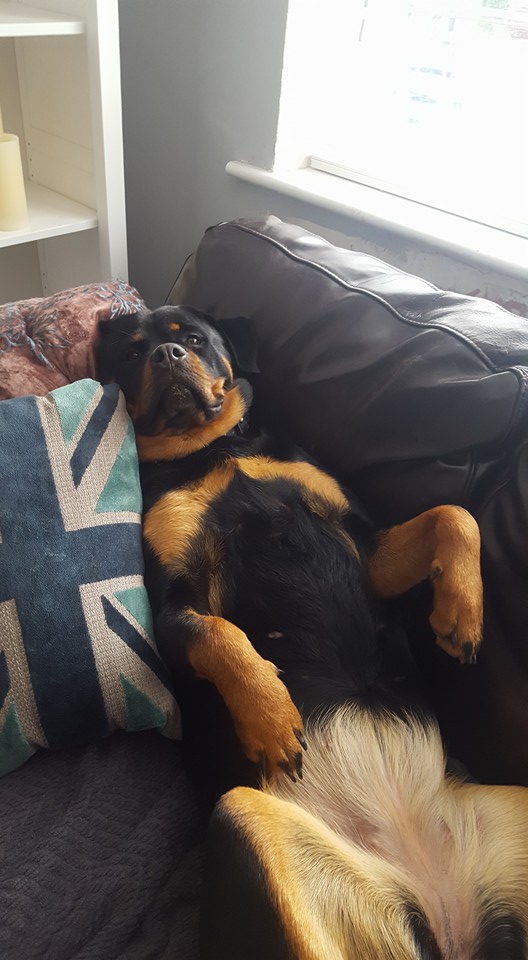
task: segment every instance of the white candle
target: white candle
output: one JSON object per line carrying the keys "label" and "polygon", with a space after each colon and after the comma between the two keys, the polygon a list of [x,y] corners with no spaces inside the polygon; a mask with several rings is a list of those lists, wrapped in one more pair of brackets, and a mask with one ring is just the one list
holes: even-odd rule
{"label": "white candle", "polygon": [[19,142],[19,138],[15,134],[0,133],[0,230],[6,231],[22,229],[27,224],[28,214]]}

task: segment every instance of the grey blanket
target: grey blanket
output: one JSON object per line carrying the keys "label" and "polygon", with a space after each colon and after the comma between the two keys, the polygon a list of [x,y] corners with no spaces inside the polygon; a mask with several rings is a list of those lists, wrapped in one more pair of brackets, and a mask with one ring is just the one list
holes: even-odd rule
{"label": "grey blanket", "polygon": [[18,770],[0,780],[0,957],[4,960],[187,960],[198,958],[197,933],[198,898],[203,855],[204,823],[198,812],[197,798],[183,771],[179,745],[165,740],[157,733],[118,734],[97,745],[55,753],[41,752]]}

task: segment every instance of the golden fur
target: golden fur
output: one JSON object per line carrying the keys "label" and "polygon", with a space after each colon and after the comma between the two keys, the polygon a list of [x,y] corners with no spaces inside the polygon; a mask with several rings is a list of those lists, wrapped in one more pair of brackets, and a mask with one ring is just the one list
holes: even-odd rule
{"label": "golden fur", "polygon": [[262,792],[240,787],[228,793],[221,803],[256,854],[296,960],[419,960],[420,955],[409,925],[409,909],[413,907],[425,917],[446,960],[476,960],[479,919],[506,904],[522,918],[528,918],[528,792],[525,788],[485,787],[446,777],[443,749],[437,727],[386,715],[376,718],[358,706],[346,706],[306,732],[310,747],[305,757],[303,783],[292,784],[284,777],[265,783]]}

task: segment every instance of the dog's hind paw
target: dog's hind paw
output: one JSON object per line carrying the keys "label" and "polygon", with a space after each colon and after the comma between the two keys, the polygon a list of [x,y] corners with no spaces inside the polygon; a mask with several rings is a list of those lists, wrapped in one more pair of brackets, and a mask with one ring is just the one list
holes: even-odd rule
{"label": "dog's hind paw", "polygon": [[458,630],[455,624],[449,635],[441,635],[435,632],[436,644],[450,656],[457,659],[463,664],[469,664],[474,665],[477,661],[477,653],[481,643],[481,628],[477,631],[473,640],[466,640],[460,643],[458,637]]}
{"label": "dog's hind paw", "polygon": [[435,635],[437,644],[450,656],[465,664],[475,664],[482,637],[483,607],[483,590],[480,569],[480,537],[477,524],[468,513],[460,508],[449,508],[450,533],[438,546],[438,555],[432,563],[430,577],[433,585],[434,597],[433,611],[430,617],[430,623]]}

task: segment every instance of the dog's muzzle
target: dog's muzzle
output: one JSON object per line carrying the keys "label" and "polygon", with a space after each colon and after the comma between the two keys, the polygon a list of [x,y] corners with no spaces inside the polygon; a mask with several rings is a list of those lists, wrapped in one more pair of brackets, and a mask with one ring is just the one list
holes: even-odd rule
{"label": "dog's muzzle", "polygon": [[152,396],[157,399],[153,405],[166,426],[183,426],[185,421],[189,420],[189,425],[197,416],[208,421],[215,418],[223,407],[223,398],[212,393],[212,378],[202,364],[180,344],[169,342],[157,346],[149,357],[152,374]]}

